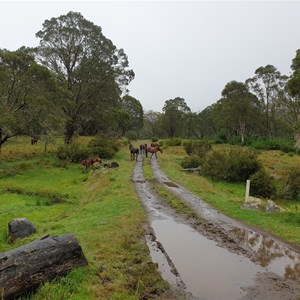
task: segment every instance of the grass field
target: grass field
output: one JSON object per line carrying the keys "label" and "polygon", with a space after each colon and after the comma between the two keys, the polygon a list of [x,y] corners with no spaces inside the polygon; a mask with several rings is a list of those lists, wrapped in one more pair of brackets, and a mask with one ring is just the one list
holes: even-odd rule
{"label": "grass field", "polygon": [[[57,235],[72,233],[78,240],[89,263],[88,267],[75,270],[62,279],[46,284],[36,293],[25,299],[127,299],[154,298],[161,299],[157,296],[169,286],[163,281],[155,265],[150,258],[148,249],[143,240],[143,224],[147,221],[147,217],[136,194],[131,178],[134,164],[130,159],[127,146],[119,151],[114,159],[121,166],[116,169],[102,168],[89,173],[78,164],[70,164],[59,161],[55,154],[56,147],[64,142],[58,138],[55,144],[50,144],[44,154],[44,145],[40,143],[36,146],[31,146],[29,138],[18,138],[13,140],[2,149],[0,164],[0,253],[29,242],[46,234]],[[169,178],[179,182],[206,201],[224,213],[237,219],[262,228],[274,234],[300,245],[300,205],[296,202],[280,202],[279,204],[285,209],[284,213],[269,214],[262,212],[240,210],[240,205],[244,202],[245,185],[216,182],[198,175],[181,172],[180,160],[186,155],[182,147],[170,147],[164,149],[164,155],[158,154],[160,166]],[[265,167],[279,176],[290,167],[300,165],[300,156],[289,156],[279,151],[263,151],[258,155]],[[26,217],[37,227],[37,233],[30,237],[8,244],[6,238],[8,221],[18,217]],[[161,188],[156,186],[156,191],[174,207],[190,217],[194,213]],[[144,171],[147,179],[154,179],[149,165],[145,162]],[[86,144],[89,138],[80,138],[79,143]]]}
{"label": "grass field", "polygon": [[[118,169],[101,169],[97,171],[88,173],[78,164],[63,164],[51,153],[43,154],[43,145],[27,146],[26,141],[19,138],[2,150],[2,160],[0,164],[0,252],[5,251],[29,242],[45,234],[57,235],[72,233],[78,240],[89,263],[88,267],[72,271],[67,277],[44,285],[37,293],[28,297],[29,299],[139,299],[144,296],[149,297],[156,295],[169,286],[164,282],[156,269],[156,265],[151,261],[147,247],[143,241],[143,225],[146,221],[146,216],[136,195],[133,184],[130,180],[134,164],[129,158],[127,148],[120,151],[114,159],[121,165]],[[37,227],[37,233],[30,237],[16,241],[12,244],[6,243],[7,222],[18,217],[26,217]]]}

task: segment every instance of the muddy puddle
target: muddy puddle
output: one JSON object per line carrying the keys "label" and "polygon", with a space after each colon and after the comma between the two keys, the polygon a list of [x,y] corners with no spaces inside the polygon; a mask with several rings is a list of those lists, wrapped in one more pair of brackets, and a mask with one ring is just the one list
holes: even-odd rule
{"label": "muddy puddle", "polygon": [[174,299],[207,299],[211,300],[258,299],[297,299],[300,295],[299,289],[300,273],[300,256],[298,252],[270,237],[254,231],[239,223],[221,214],[176,183],[172,183],[160,170],[156,160],[151,160],[157,182],[174,191],[174,195],[190,204],[208,223],[201,224],[192,220],[187,220],[165,204],[153,190],[151,183],[147,182],[143,176],[142,169],[143,160],[140,156],[135,168],[132,179],[135,183],[137,192],[149,216],[149,225],[146,238],[152,260],[157,263],[163,278],[169,282],[175,294]]}

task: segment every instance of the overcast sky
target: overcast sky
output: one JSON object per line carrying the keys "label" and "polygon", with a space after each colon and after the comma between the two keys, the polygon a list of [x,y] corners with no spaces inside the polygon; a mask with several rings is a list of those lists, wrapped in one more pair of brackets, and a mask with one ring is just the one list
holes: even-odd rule
{"label": "overcast sky", "polygon": [[182,97],[194,113],[200,111],[220,99],[222,89],[230,80],[243,81],[252,76],[258,67],[273,64],[282,74],[290,75],[290,66],[297,49],[300,49],[300,2],[296,1],[143,1],[112,1],[0,1],[0,48],[15,50],[24,45],[30,47],[38,45],[39,40],[34,35],[41,29],[44,20],[66,14],[70,11],[79,12],[88,20],[101,27],[105,36],[110,39],[119,48],[123,48],[128,57],[130,65],[136,76],[129,86],[130,94],[141,102],[145,110],[161,111],[166,100]]}

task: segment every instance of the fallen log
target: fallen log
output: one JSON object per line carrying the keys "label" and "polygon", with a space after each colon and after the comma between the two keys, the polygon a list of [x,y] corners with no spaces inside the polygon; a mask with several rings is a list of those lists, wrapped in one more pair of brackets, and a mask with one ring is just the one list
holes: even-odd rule
{"label": "fallen log", "polygon": [[194,173],[199,173],[200,171],[200,167],[195,167],[197,168],[188,168],[182,169],[182,171]]}
{"label": "fallen log", "polygon": [[70,271],[75,268],[87,265],[87,261],[82,252],[82,250],[75,237],[71,234],[59,236],[52,236],[48,235],[41,238],[30,243],[0,254],[0,291],[4,289],[4,300],[13,299],[24,294],[31,292],[38,288],[42,283],[67,274]]}

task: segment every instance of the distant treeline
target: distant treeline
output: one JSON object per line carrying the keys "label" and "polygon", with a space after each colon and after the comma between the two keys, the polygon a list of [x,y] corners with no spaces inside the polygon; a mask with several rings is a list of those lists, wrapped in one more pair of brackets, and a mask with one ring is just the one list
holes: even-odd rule
{"label": "distant treeline", "polygon": [[55,134],[64,134],[66,143],[71,143],[75,135],[90,135],[103,134],[111,136],[127,136],[130,140],[141,138],[170,138],[199,139],[208,138],[216,141],[246,144],[253,140],[283,138],[294,139],[296,147],[300,148],[300,50],[297,51],[291,67],[293,71],[290,77],[282,75],[272,64],[256,69],[254,76],[243,82],[231,81],[225,85],[220,98],[212,105],[199,112],[192,112],[183,98],[178,97],[165,101],[162,113],[153,111],[144,111],[140,101],[129,95],[127,87],[136,74],[129,67],[128,59],[123,49],[117,49],[110,39],[103,35],[102,28],[85,19],[80,13],[70,12],[65,15],[45,21],[40,31],[35,36],[40,39],[38,48],[22,47],[15,52],[0,48],[0,147],[13,136],[26,135],[36,138],[48,138]]}

